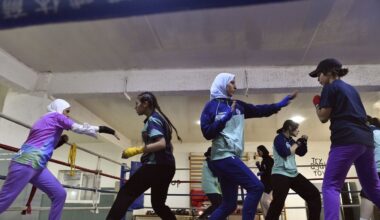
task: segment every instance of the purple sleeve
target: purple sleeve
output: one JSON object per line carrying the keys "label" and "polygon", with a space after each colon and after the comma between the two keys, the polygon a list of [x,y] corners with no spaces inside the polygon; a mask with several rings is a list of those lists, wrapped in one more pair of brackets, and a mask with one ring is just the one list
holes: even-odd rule
{"label": "purple sleeve", "polygon": [[57,126],[61,128],[66,130],[70,130],[71,129],[73,124],[74,124],[74,121],[66,116],[62,114],[59,114],[58,112],[57,117]]}

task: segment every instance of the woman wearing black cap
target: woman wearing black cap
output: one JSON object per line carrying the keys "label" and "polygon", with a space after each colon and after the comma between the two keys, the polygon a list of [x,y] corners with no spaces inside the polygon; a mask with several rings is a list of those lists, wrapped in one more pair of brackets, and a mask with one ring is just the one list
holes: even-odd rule
{"label": "woman wearing black cap", "polygon": [[262,208],[264,216],[265,217],[269,208],[270,202],[272,201],[272,197],[271,192],[272,192],[271,179],[272,168],[274,163],[274,161],[270,155],[269,156],[269,152],[264,145],[261,145],[257,147],[257,152],[260,157],[262,157],[262,159],[261,163],[257,160],[256,164],[259,170],[258,177],[259,175],[262,183],[263,183],[264,187],[264,192],[260,201]]}
{"label": "woman wearing black cap", "polygon": [[380,182],[376,171],[374,157],[374,145],[372,132],[366,124],[366,119],[367,115],[358,92],[353,87],[340,79],[348,73],[348,69],[342,68],[342,64],[335,59],[325,59],[319,63],[316,69],[308,75],[312,77],[317,77],[319,82],[323,87],[321,96],[317,95],[314,97],[313,102],[316,108],[316,113],[320,121],[325,124],[330,119],[331,141],[332,142],[327,163],[322,187],[324,207],[325,220],[334,220],[339,219],[340,197],[340,192],[348,172],[352,164],[354,164],[363,190],[370,200],[380,207]]}

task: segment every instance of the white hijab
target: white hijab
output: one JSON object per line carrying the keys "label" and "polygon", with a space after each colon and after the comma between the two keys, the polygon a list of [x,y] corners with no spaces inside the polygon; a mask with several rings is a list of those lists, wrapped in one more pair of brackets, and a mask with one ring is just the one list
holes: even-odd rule
{"label": "white hijab", "polygon": [[66,101],[62,99],[56,99],[50,103],[47,107],[47,110],[50,112],[56,112],[62,114],[64,110],[70,107],[70,104]]}
{"label": "white hijab", "polygon": [[235,76],[234,74],[228,73],[219,73],[214,80],[211,86],[210,93],[210,99],[221,98],[232,98],[228,96],[226,90],[227,84],[233,80],[234,80]]}

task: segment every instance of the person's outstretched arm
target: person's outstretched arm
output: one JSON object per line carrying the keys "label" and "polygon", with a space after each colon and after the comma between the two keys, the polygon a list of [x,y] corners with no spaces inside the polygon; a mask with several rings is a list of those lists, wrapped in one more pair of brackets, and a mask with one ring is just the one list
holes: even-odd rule
{"label": "person's outstretched arm", "polygon": [[73,121],[73,120],[62,114],[58,114],[57,117],[57,126],[58,126],[66,130],[70,130],[76,133],[81,134],[85,134],[96,138],[97,136],[97,132],[100,133],[105,133],[113,135],[119,140],[119,138],[116,133],[115,130],[106,126],[94,126],[87,123],[80,124]]}
{"label": "person's outstretched arm", "polygon": [[292,100],[297,96],[298,92],[296,91],[291,94],[286,96],[279,102],[271,104],[266,104],[258,105],[250,104],[243,102],[238,102],[243,106],[244,110],[245,118],[251,118],[268,117],[278,112],[281,108],[285,107],[290,104],[291,100]]}

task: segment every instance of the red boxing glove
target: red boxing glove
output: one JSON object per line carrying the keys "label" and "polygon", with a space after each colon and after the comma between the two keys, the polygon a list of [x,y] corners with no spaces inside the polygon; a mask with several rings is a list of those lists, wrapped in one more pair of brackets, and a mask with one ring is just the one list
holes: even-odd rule
{"label": "red boxing glove", "polygon": [[313,99],[313,104],[316,106],[320,104],[321,99],[320,95],[315,95]]}

